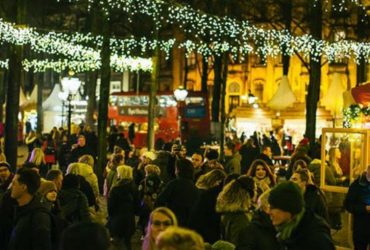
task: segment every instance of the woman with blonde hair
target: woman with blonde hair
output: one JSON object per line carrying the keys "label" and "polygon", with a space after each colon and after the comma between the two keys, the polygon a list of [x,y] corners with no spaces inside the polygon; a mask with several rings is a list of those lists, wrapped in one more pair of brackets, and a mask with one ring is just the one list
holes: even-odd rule
{"label": "woman with blonde hair", "polygon": [[236,244],[239,236],[240,231],[244,229],[250,223],[252,215],[252,201],[255,197],[257,188],[253,178],[249,176],[241,176],[234,180],[233,180],[226,185],[218,196],[216,204],[216,212],[221,213],[221,231],[222,239],[231,243]]}
{"label": "woman with blonde hair", "polygon": [[118,179],[117,174],[117,167],[123,165],[124,163],[124,154],[113,154],[111,159],[107,164],[107,165],[105,169],[106,175],[104,185],[104,196],[107,197],[109,196],[110,191],[115,184],[116,184]]}
{"label": "woman with blonde hair", "polygon": [[177,226],[178,224],[177,219],[174,213],[169,209],[165,207],[158,207],[151,212],[148,223],[145,237],[143,243],[142,250],[156,250],[158,249],[155,244],[157,238],[159,234],[167,228],[171,226]]}
{"label": "woman with blonde hair", "polygon": [[[89,183],[94,193],[95,197],[97,197],[101,194],[99,193],[98,180],[96,175],[94,172],[93,167],[88,164],[80,162],[70,163],[66,171],[66,175],[71,174],[73,174],[81,176]],[[86,159],[89,157],[85,158]]]}
{"label": "woman with blonde hair", "polygon": [[109,196],[107,205],[108,209],[108,221],[107,226],[113,239],[119,244],[124,244],[127,249],[131,250],[131,239],[134,233],[136,228],[135,217],[139,211],[139,196],[137,188],[133,180],[133,172],[132,168],[128,166],[123,165],[118,167],[117,168],[117,175],[119,180],[116,185],[112,188]]}
{"label": "woman with blonde hair", "polygon": [[41,176],[44,177],[46,176],[48,169],[45,159],[45,155],[41,148],[34,148],[32,151],[29,160],[27,161],[36,165],[36,166],[39,170]]}
{"label": "woman with blonde hair", "polygon": [[156,241],[156,244],[159,250],[205,250],[204,242],[201,236],[196,232],[188,229],[177,227],[170,227],[164,231],[160,233]]}
{"label": "woman with blonde hair", "polygon": [[93,169],[94,165],[94,158],[90,155],[86,154],[82,156],[78,159],[79,164],[80,163],[84,163],[92,167]]}
{"label": "woman with blonde hair", "polygon": [[138,186],[141,203],[140,212],[139,225],[141,226],[144,236],[145,234],[145,228],[148,222],[151,211],[154,209],[154,205],[160,192],[161,192],[163,186],[163,182],[160,177],[160,173],[161,173],[160,169],[157,165],[149,164],[145,166],[145,177]]}

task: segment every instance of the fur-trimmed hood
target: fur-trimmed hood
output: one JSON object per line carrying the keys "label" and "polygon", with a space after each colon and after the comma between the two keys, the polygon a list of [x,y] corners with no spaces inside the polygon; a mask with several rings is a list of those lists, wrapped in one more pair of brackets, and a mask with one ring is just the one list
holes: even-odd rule
{"label": "fur-trimmed hood", "polygon": [[238,192],[230,192],[230,190],[228,190],[224,188],[224,189],[219,195],[216,202],[216,211],[219,213],[229,213],[242,212],[246,212],[250,211],[251,205],[251,200],[247,191],[243,190],[244,189],[239,189]]}

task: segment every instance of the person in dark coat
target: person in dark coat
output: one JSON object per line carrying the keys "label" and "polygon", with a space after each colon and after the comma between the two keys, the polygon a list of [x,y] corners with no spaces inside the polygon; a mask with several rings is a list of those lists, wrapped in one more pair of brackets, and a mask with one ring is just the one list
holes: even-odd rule
{"label": "person in dark coat", "polygon": [[236,250],[278,250],[280,247],[276,237],[276,230],[272,224],[271,220],[268,214],[269,205],[268,203],[269,189],[259,197],[257,210],[254,211],[252,219],[250,224],[245,228],[241,230],[238,240],[236,244]]}
{"label": "person in dark coat", "polygon": [[306,210],[304,207],[304,199],[301,191],[297,184],[290,181],[286,181],[278,184],[271,190],[268,200],[270,206],[269,213],[271,220],[277,231],[277,238],[283,249],[290,250],[310,250],[314,249],[327,250],[334,250],[335,248],[331,236],[329,227],[325,220],[315,214],[310,210]]}
{"label": "person in dark coat", "polygon": [[317,186],[313,184],[312,180],[310,178],[310,174],[308,169],[299,169],[294,172],[290,179],[290,180],[298,185],[302,191],[304,196],[305,206],[306,210],[310,210],[316,214],[324,219],[329,223],[329,219],[328,210],[326,199],[324,193]]}
{"label": "person in dark coat", "polygon": [[20,169],[16,174],[12,183],[11,196],[13,199],[17,200],[18,205],[15,210],[15,218],[14,225],[8,247],[9,250],[22,250],[26,249],[33,250],[52,250],[51,233],[51,219],[47,209],[40,203],[40,199],[35,195],[40,185],[40,176],[34,171],[30,169]]}
{"label": "person in dark coat", "polygon": [[116,243],[124,245],[127,249],[131,249],[131,239],[135,231],[136,226],[135,221],[135,215],[138,214],[139,206],[139,193],[135,184],[133,180],[133,169],[128,166],[122,165],[117,168],[117,173],[119,180],[116,186],[112,188],[107,204],[108,208],[108,219],[107,226],[109,230],[111,235]]}
{"label": "person in dark coat", "polygon": [[269,146],[264,145],[262,148],[262,150],[261,154],[258,155],[256,159],[260,159],[265,161],[272,169],[274,165],[272,161],[272,154],[271,147]]}
{"label": "person in dark coat", "polygon": [[254,141],[252,138],[250,138],[240,147],[239,152],[241,156],[241,174],[243,174],[247,173],[252,162],[256,159],[259,154],[259,149],[255,146]]}
{"label": "person in dark coat", "polygon": [[370,164],[365,172],[350,185],[349,190],[344,201],[344,205],[347,211],[353,214],[354,219],[353,224],[353,239],[355,250],[366,250],[370,245],[370,186]]}
{"label": "person in dark coat", "polygon": [[156,202],[156,207],[165,206],[171,209],[175,214],[178,219],[180,226],[187,226],[189,221],[189,217],[194,203],[198,197],[198,191],[195,186],[193,182],[193,176],[194,170],[191,161],[184,159],[180,158],[176,160],[175,168],[176,178],[168,183],[160,194]]}
{"label": "person in dark coat", "polygon": [[91,155],[94,157],[95,155],[93,151],[90,147],[90,145],[87,145],[85,135],[81,134],[78,137],[78,139],[77,144],[73,145],[72,147],[69,163],[78,162],[78,160],[81,156],[86,155]]}
{"label": "person in dark coat", "polygon": [[85,194],[80,191],[80,179],[78,175],[69,174],[64,177],[63,181],[62,188],[58,196],[59,198],[61,209],[61,217],[66,220],[70,224],[81,222],[88,222],[91,220],[88,207],[88,201]]}
{"label": "person in dark coat", "polygon": [[256,195],[256,185],[252,177],[246,176],[241,176],[231,181],[225,185],[223,189],[220,193],[217,198],[216,207],[216,212],[221,213],[221,231],[222,239],[226,241],[230,242],[235,245],[237,244],[240,232],[249,225],[252,217],[252,201]]}
{"label": "person in dark coat", "polygon": [[229,143],[226,143],[224,151],[225,157],[225,163],[224,165],[226,173],[230,174],[234,173],[239,174],[241,174],[241,156],[236,148],[236,144],[232,142],[227,142]]}
{"label": "person in dark coat", "polygon": [[224,170],[215,169],[200,177],[197,182],[196,186],[199,190],[199,198],[195,204],[190,217],[189,227],[193,229],[199,233],[203,238],[207,242],[212,244],[220,239],[220,226],[221,218],[220,214],[216,213],[215,207],[217,198],[223,187],[223,182],[226,177]]}

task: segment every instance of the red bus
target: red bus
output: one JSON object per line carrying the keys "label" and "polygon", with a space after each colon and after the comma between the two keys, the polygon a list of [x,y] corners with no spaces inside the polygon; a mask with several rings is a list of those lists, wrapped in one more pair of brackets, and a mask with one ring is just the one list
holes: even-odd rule
{"label": "red bus", "polygon": [[[155,133],[155,140],[161,139],[165,142],[169,142],[181,136],[181,140],[184,142],[192,138],[199,140],[205,140],[209,138],[210,134],[210,117],[208,99],[207,94],[200,92],[189,92],[184,102],[178,103],[174,97],[173,93],[161,92],[157,93],[155,123],[154,127]],[[119,125],[124,127],[126,132],[128,127],[131,123],[135,123],[135,137],[134,142],[135,146],[140,147],[146,146],[147,142],[148,115],[149,97],[148,93],[142,93],[138,94],[134,92],[115,92],[110,95],[110,101],[108,117],[111,125]]]}

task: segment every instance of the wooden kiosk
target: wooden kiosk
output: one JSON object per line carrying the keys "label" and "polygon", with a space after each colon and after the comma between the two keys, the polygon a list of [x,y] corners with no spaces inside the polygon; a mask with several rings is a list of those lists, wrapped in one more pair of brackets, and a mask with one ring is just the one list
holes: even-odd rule
{"label": "wooden kiosk", "polygon": [[353,249],[352,238],[352,216],[344,209],[343,202],[348,190],[350,184],[360,175],[365,171],[370,162],[370,129],[334,128],[324,128],[322,132],[321,151],[321,164],[320,187],[325,193],[328,202],[329,212],[331,217],[337,217],[339,224],[337,230],[332,231],[333,239],[338,249]]}

